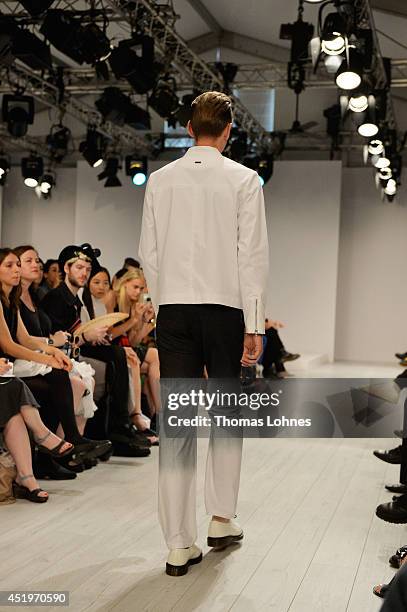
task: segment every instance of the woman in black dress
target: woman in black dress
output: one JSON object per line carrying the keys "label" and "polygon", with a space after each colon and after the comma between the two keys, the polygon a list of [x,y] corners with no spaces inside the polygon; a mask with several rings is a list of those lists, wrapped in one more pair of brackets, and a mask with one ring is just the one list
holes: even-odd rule
{"label": "woman in black dress", "polygon": [[38,404],[31,392],[22,380],[8,375],[13,367],[6,359],[0,359],[0,429],[3,433],[5,443],[16,464],[18,474],[14,488],[16,496],[37,503],[45,503],[48,499],[48,493],[41,489],[33,475],[31,449],[27,428],[31,431],[40,450],[51,455],[62,457],[71,453],[73,446],[50,432],[41,420],[38,410]]}

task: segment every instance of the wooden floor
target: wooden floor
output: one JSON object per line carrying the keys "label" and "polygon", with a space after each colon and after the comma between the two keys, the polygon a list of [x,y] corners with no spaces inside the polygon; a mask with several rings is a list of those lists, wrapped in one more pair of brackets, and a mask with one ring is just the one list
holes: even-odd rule
{"label": "wooden floor", "polygon": [[202,486],[206,440],[199,440],[198,510],[199,542],[204,548],[204,560],[181,578],[169,578],[163,571],[167,553],[157,521],[156,508],[157,448],[153,448],[151,457],[139,460],[114,458],[70,482],[45,483],[52,498],[42,507],[24,501],[0,508],[0,590],[69,590],[71,611],[157,612],[201,610],[207,612],[254,612],[266,610],[277,612],[374,612],[380,609],[380,600],[372,594],[372,585],[390,579],[394,572],[388,565],[388,557],[401,545],[407,543],[407,528],[383,523],[373,515],[377,504],[392,499],[382,485],[398,481],[398,468],[379,461],[371,454],[374,448],[395,446],[397,440],[245,439],[238,517],[245,532],[244,542],[219,553],[205,546],[208,519],[203,504]]}

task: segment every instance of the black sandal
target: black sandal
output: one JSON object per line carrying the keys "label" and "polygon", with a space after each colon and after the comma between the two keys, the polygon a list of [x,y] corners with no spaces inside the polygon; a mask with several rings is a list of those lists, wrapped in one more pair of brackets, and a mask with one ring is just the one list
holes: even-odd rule
{"label": "black sandal", "polygon": [[[53,433],[49,431],[44,437],[40,438],[34,439],[39,451],[45,454],[47,454],[55,458],[64,457],[72,453],[74,448],[72,444],[62,439],[53,449],[49,449],[41,444]],[[65,444],[70,444],[69,448],[62,452],[59,452],[60,450]]]}
{"label": "black sandal", "polygon": [[[39,494],[46,491],[40,488],[33,489],[35,490],[30,490],[26,487],[14,481],[13,484],[13,493],[15,498],[21,499],[25,499],[31,502],[36,503],[43,503],[47,502],[49,498],[48,494],[44,497]],[[25,480],[29,478],[34,478],[33,473],[25,476],[20,477],[21,480]]]}

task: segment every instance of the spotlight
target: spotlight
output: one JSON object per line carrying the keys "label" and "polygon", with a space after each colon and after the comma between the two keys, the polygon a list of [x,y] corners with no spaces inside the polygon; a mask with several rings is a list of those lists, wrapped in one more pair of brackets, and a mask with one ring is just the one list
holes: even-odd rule
{"label": "spotlight", "polygon": [[21,169],[24,180],[25,185],[32,188],[37,187],[39,180],[43,173],[43,158],[33,155],[29,157],[21,159]]}
{"label": "spotlight", "polygon": [[34,118],[34,102],[33,98],[28,96],[3,94],[2,115],[3,121],[7,123],[7,127],[10,134],[15,138],[23,137],[27,133],[28,125],[33,124]]}
{"label": "spotlight", "polygon": [[368,107],[368,99],[366,95],[360,95],[356,96],[351,96],[349,100],[349,110],[350,110],[357,113],[365,111]]}
{"label": "spotlight", "polygon": [[379,170],[379,178],[383,180],[386,180],[391,178],[392,176],[392,171],[390,167],[384,167]]}
{"label": "spotlight", "polygon": [[121,183],[117,175],[119,168],[119,158],[111,157],[106,160],[104,171],[98,175],[98,180],[102,180],[106,179],[104,187],[120,187]]}
{"label": "spotlight", "polygon": [[368,120],[365,120],[358,128],[358,132],[361,136],[366,137],[371,137],[375,136],[378,132],[379,130],[378,126],[374,123]]}
{"label": "spotlight", "polygon": [[308,46],[313,36],[314,30],[314,26],[310,23],[304,22],[300,13],[296,22],[292,23],[283,23],[280,27],[280,39],[285,40],[291,40],[291,48],[290,59],[292,63],[300,63],[305,62],[308,58]]}
{"label": "spotlight", "polygon": [[182,97],[182,103],[177,110],[174,115],[174,117],[181,126],[186,127],[189,120],[191,116],[191,105],[193,101],[199,94],[197,91],[191,94],[187,94]]}
{"label": "spotlight", "polygon": [[174,79],[170,78],[166,79],[161,79],[148,98],[148,104],[162,117],[168,119],[175,114],[179,107],[179,101],[175,91],[176,85]]}
{"label": "spotlight", "polygon": [[261,185],[264,186],[271,177],[273,172],[274,160],[272,155],[263,155],[260,159],[258,164],[257,173],[258,173]]}
{"label": "spotlight", "polygon": [[57,9],[52,9],[47,12],[40,31],[54,46],[79,64],[86,63],[93,64],[106,59],[111,54],[110,42],[102,30],[94,22],[83,27],[78,19],[76,19],[63,10]]}
{"label": "spotlight", "polygon": [[335,74],[338,70],[343,60],[342,56],[338,55],[326,55],[324,58],[324,64],[326,69],[329,74]]}
{"label": "spotlight", "polygon": [[388,158],[379,156],[378,158],[374,160],[373,165],[378,169],[382,169],[390,166],[390,161]]}
{"label": "spotlight", "polygon": [[96,107],[102,115],[104,119],[121,126],[127,124],[137,129],[149,130],[151,127],[151,122],[149,113],[137,105],[132,103],[130,99],[119,89],[115,87],[107,87],[100,98],[95,103]]}
{"label": "spotlight", "polygon": [[94,129],[89,127],[87,134],[86,140],[81,142],[79,146],[79,150],[89,165],[95,168],[102,164],[103,160],[104,140],[103,136]]}
{"label": "spotlight", "polygon": [[132,156],[127,156],[125,161],[126,163],[126,175],[130,176],[134,185],[139,186],[144,185],[147,179],[148,167],[148,163],[146,157],[137,158]]}
{"label": "spotlight", "polygon": [[374,139],[369,142],[368,147],[368,152],[372,155],[379,155],[384,151],[384,147],[383,142],[379,139]]}
{"label": "spotlight", "polygon": [[121,41],[117,47],[113,49],[109,59],[110,66],[117,79],[126,78],[135,91],[140,94],[144,94],[153,89],[162,66],[154,60],[154,40],[150,36],[139,34],[129,39]]}
{"label": "spotlight", "polygon": [[13,36],[12,51],[13,56],[34,70],[52,70],[52,63],[50,49],[49,45],[27,29],[16,28],[16,30]]}
{"label": "spotlight", "polygon": [[333,55],[333,56],[342,54],[345,49],[346,43],[346,32],[347,30],[345,22],[342,16],[338,12],[334,12],[327,15],[322,31],[321,42],[321,50],[328,55]]}
{"label": "spotlight", "polygon": [[359,55],[354,48],[349,48],[349,58],[343,60],[336,74],[336,83],[341,89],[348,90],[356,89],[361,84],[362,62]]}
{"label": "spotlight", "polygon": [[55,180],[52,174],[48,173],[45,173],[41,179],[40,184],[41,193],[46,194],[51,191],[55,184]]}
{"label": "spotlight", "polygon": [[53,4],[54,0],[20,0],[20,4],[29,12],[31,16],[36,17],[42,15],[45,11],[49,9],[52,4]]}
{"label": "spotlight", "polygon": [[61,124],[57,124],[52,126],[49,134],[46,138],[46,143],[50,151],[51,156],[56,162],[61,162],[68,152],[68,148],[69,142],[71,138],[71,133],[69,129]]}
{"label": "spotlight", "polygon": [[397,190],[397,186],[396,181],[392,178],[390,178],[387,182],[386,186],[384,190],[385,194],[388,195],[395,195],[395,194]]}
{"label": "spotlight", "polygon": [[1,158],[0,156],[0,185],[3,186],[5,185],[7,177],[8,174],[10,169],[10,165],[9,161],[6,157],[2,156]]}

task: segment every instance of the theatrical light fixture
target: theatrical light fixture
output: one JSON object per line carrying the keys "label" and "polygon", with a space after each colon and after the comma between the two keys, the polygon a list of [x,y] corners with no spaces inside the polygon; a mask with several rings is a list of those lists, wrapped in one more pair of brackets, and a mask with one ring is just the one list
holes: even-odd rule
{"label": "theatrical light fixture", "polygon": [[386,180],[391,178],[392,176],[392,171],[390,167],[386,167],[379,170],[379,178],[383,180]]}
{"label": "theatrical light fixture", "polygon": [[34,118],[34,101],[31,96],[3,94],[2,113],[2,117],[7,126],[9,133],[15,138],[23,137],[27,133],[28,125],[33,124]]}
{"label": "theatrical light fixture", "polygon": [[193,101],[199,94],[199,92],[195,92],[191,94],[185,94],[182,98],[182,102],[177,110],[174,115],[174,117],[181,126],[186,127],[191,116],[192,110],[191,106]]}
{"label": "theatrical light fixture", "polygon": [[383,142],[379,139],[374,139],[369,142],[368,147],[368,152],[372,155],[379,155],[384,151],[384,147]]}
{"label": "theatrical light fixture", "polygon": [[72,16],[65,11],[58,9],[52,9],[47,12],[40,30],[43,35],[59,50],[81,65],[83,63],[95,64],[108,58],[111,52],[110,42],[103,31],[94,23],[82,26],[80,20]]}
{"label": "theatrical light fixture", "polygon": [[175,114],[179,107],[179,101],[176,92],[176,84],[174,78],[170,78],[166,79],[160,79],[157,85],[148,98],[148,105],[156,111],[159,116],[170,120],[168,123],[173,125],[174,128],[176,124],[176,120],[171,116]]}
{"label": "theatrical light fixture", "polygon": [[53,159],[59,163],[63,160],[63,158],[67,155],[68,151],[69,142],[71,138],[71,133],[69,129],[61,124],[57,124],[52,126],[49,134],[46,138],[46,144],[50,150],[50,154]]}
{"label": "theatrical light fixture", "polygon": [[366,95],[360,95],[356,96],[351,96],[349,100],[349,110],[350,110],[357,113],[365,111],[368,107],[368,99]]}
{"label": "theatrical light fixture", "polygon": [[8,174],[10,169],[10,165],[9,161],[6,157],[2,156],[0,158],[0,185],[3,186],[5,185],[7,177]]}
{"label": "theatrical light fixture", "polygon": [[359,135],[363,136],[364,137],[371,137],[375,136],[378,132],[379,130],[378,126],[374,123],[368,120],[359,125],[358,130]]}
{"label": "theatrical light fixture", "polygon": [[120,187],[121,183],[117,175],[120,168],[119,163],[119,159],[116,157],[109,157],[106,161],[104,170],[98,176],[98,180],[102,180],[106,179],[104,187]]}
{"label": "theatrical light fixture", "polygon": [[390,160],[387,158],[383,156],[383,157],[378,156],[377,159],[375,159],[373,163],[374,167],[378,169],[382,169],[390,166]]}
{"label": "theatrical light fixture", "polygon": [[390,178],[387,182],[384,191],[386,195],[393,195],[395,194],[397,190],[397,186],[396,181],[392,178]]}
{"label": "theatrical light fixture", "polygon": [[113,49],[109,58],[110,66],[117,79],[125,78],[137,93],[144,94],[151,90],[155,86],[159,72],[163,66],[154,60],[154,41],[152,37],[142,34],[138,34],[129,39],[123,40]]}
{"label": "theatrical light fixture", "polygon": [[38,185],[40,178],[43,174],[43,158],[33,155],[29,157],[23,158],[21,161],[21,169],[24,180],[25,185],[32,188],[36,187]]}
{"label": "theatrical light fixture", "polygon": [[95,103],[96,107],[102,115],[104,119],[121,126],[127,124],[136,129],[148,130],[152,127],[149,112],[131,102],[130,98],[123,93],[119,88],[113,87],[106,87],[102,95]]}
{"label": "theatrical light fixture", "polygon": [[357,88],[361,84],[362,64],[361,58],[354,48],[348,48],[348,57],[344,58],[336,74],[336,83],[339,88],[346,90],[352,90]]}
{"label": "theatrical light fixture", "polygon": [[49,45],[27,29],[24,29],[16,27],[12,36],[12,55],[34,70],[52,70],[52,60]]}
{"label": "theatrical light fixture", "polygon": [[341,64],[343,59],[342,56],[338,55],[326,55],[324,58],[324,64],[326,69],[329,74],[335,74],[338,70]]}
{"label": "theatrical light fixture", "polygon": [[132,156],[127,156],[125,161],[126,163],[126,175],[130,176],[132,181],[134,185],[139,186],[144,185],[147,179],[148,167],[148,163],[146,157],[137,158]]}
{"label": "theatrical light fixture", "polygon": [[20,0],[20,4],[24,7],[31,16],[36,17],[41,15],[50,8],[54,1],[55,0]]}
{"label": "theatrical light fixture", "polygon": [[43,194],[47,194],[52,188],[55,184],[55,180],[52,174],[48,173],[47,173],[42,176],[42,177],[40,181],[40,187],[41,191]]}
{"label": "theatrical light fixture", "polygon": [[89,165],[95,168],[102,164],[103,160],[104,144],[104,139],[102,135],[93,128],[88,128],[86,140],[81,142],[79,146],[79,150]]}
{"label": "theatrical light fixture", "polygon": [[347,30],[345,22],[342,16],[338,12],[334,12],[327,15],[322,31],[321,40],[321,50],[328,55],[340,55],[345,51],[346,45],[346,30]]}

